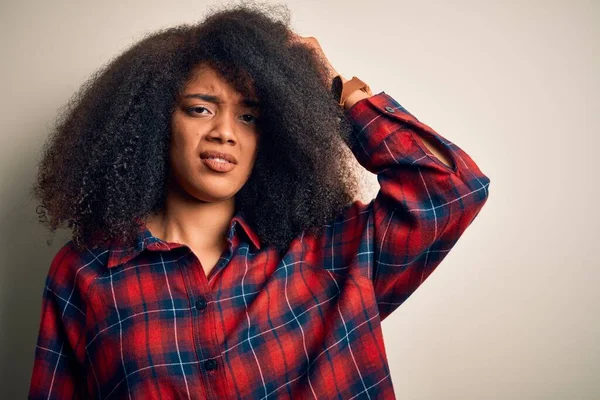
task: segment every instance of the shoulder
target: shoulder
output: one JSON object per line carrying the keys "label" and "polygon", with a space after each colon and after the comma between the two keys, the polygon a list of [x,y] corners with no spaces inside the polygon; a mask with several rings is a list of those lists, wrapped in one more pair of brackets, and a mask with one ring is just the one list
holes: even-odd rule
{"label": "shoulder", "polygon": [[73,291],[76,287],[82,292],[86,292],[94,282],[98,276],[102,275],[106,267],[109,252],[107,248],[88,249],[90,248],[78,249],[74,242],[70,240],[60,248],[54,256],[51,262],[47,277],[47,285],[49,289],[59,292],[66,290]]}

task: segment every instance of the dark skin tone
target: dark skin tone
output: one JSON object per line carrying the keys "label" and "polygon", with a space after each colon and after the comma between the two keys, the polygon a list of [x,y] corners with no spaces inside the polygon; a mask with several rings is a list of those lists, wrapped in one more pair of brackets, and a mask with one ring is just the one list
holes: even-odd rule
{"label": "dark skin tone", "polygon": [[[230,84],[223,80],[209,67],[201,65],[195,69],[191,79],[184,88],[171,122],[172,135],[170,153],[172,176],[165,207],[162,212],[147,218],[146,225],[153,235],[165,241],[186,244],[197,256],[207,277],[227,247],[226,233],[235,212],[235,195],[247,181],[254,165],[260,135],[253,119],[259,117],[258,110],[247,106],[240,94]],[[230,172],[216,172],[205,166],[200,157],[200,153],[207,150],[221,151],[233,155],[239,161]],[[293,39],[315,49],[327,66],[331,80],[339,74],[331,65],[316,38],[300,36],[292,33]],[[449,167],[451,163],[438,144],[426,138],[420,138],[430,151]],[[371,96],[361,91],[356,91],[349,96],[344,104],[344,108],[348,109],[358,101]],[[199,94],[217,96],[219,103],[202,98]],[[348,80],[342,76],[343,83]]]}
{"label": "dark skin tone", "polygon": [[[227,245],[226,233],[235,210],[235,195],[247,181],[253,168],[259,134],[255,122],[259,115],[257,110],[248,106],[237,91],[208,67],[200,66],[195,69],[193,77],[185,87],[172,116],[171,129],[170,160],[172,175],[165,206],[162,212],[147,219],[146,224],[153,235],[165,241],[186,244],[198,257],[207,276],[215,265]],[[237,159],[234,169],[228,172],[218,172],[211,169],[202,161],[200,154],[205,151],[216,151],[229,154]]]}

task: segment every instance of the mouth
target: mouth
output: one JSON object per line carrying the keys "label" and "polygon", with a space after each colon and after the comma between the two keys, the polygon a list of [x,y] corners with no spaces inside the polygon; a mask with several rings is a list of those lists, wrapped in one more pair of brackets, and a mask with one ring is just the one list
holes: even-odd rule
{"label": "mouth", "polygon": [[203,163],[210,169],[217,172],[229,172],[235,167],[237,163],[237,159],[231,154],[224,152],[207,150],[200,153],[200,157]]}
{"label": "mouth", "polygon": [[226,160],[222,158],[217,157],[213,158],[202,158],[202,163],[210,169],[216,172],[222,172],[222,173],[231,171],[235,168],[235,164]]}

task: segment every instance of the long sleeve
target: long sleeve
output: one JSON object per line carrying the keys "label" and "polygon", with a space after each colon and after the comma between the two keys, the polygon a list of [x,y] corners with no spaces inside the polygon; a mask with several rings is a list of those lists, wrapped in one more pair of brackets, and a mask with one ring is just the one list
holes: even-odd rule
{"label": "long sleeve", "polygon": [[[359,259],[360,273],[371,279],[382,321],[414,292],[442,261],[480,211],[487,200],[490,180],[464,151],[418,120],[384,91],[374,96],[358,101],[346,113],[353,126],[353,133],[349,145],[358,162],[366,169],[377,175],[380,188],[374,200],[367,204],[356,201],[341,218],[335,230],[343,233],[344,240],[333,238],[337,242],[342,242],[342,260]],[[453,161],[453,168],[447,166],[428,150],[420,137],[432,138],[441,144]],[[360,237],[359,245],[349,246],[346,238]]]}
{"label": "long sleeve", "polygon": [[85,311],[80,303],[72,276],[64,273],[65,262],[69,257],[67,247],[63,247],[54,258],[47,277],[42,299],[42,307],[39,330],[29,393],[29,399],[82,399],[87,398],[85,373],[81,362],[85,353],[84,336],[85,318]]}

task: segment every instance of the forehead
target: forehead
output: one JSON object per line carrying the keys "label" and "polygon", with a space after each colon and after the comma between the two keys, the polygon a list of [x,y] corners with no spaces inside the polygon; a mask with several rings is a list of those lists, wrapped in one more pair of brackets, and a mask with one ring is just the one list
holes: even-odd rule
{"label": "forehead", "polygon": [[[213,93],[220,93],[235,98],[241,98],[242,94],[235,88],[233,84],[229,82],[212,67],[206,64],[201,64],[201,65],[194,67],[190,74],[189,79],[185,82],[184,93],[188,94],[192,92]],[[249,87],[246,81],[247,92],[248,92],[246,97],[252,100],[256,100],[256,97],[253,88]]]}
{"label": "forehead", "polygon": [[189,78],[186,82],[186,88],[192,87],[196,88],[200,87],[207,88],[214,88],[214,86],[223,86],[229,89],[233,89],[230,84],[217,74],[216,70],[210,67],[205,65],[201,65],[194,68],[191,72]]}

